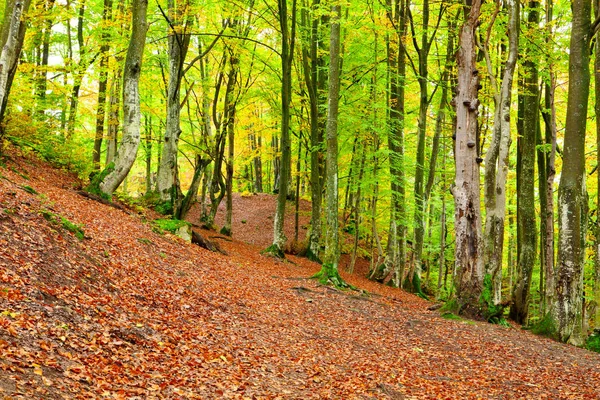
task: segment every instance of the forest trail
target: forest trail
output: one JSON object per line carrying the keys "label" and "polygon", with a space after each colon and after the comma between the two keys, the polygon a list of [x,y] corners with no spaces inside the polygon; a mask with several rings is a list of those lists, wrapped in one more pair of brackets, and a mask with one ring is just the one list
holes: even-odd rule
{"label": "forest trail", "polygon": [[[542,338],[519,329],[461,320],[447,320],[426,308],[431,304],[412,295],[343,273],[344,278],[366,292],[340,292],[305,279],[319,269],[317,265],[292,256],[289,263],[260,256],[261,243],[218,240],[229,256],[212,253],[172,236],[153,233],[146,212],[125,212],[78,195],[79,182],[75,178],[32,159],[14,156],[0,172],[0,398],[19,399],[223,399],[568,399],[600,399],[600,355]],[[261,237],[273,230],[269,220],[262,223]],[[242,228],[234,224],[234,236],[243,238]]]}

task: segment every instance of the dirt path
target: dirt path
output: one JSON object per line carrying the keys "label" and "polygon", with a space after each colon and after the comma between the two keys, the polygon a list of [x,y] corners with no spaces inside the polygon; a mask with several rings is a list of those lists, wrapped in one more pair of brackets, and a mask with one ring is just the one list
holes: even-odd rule
{"label": "dirt path", "polygon": [[[427,310],[428,303],[412,295],[373,283],[358,276],[343,275],[347,280],[370,293],[335,291],[307,279],[319,266],[295,257],[285,263],[258,255],[265,236],[252,233],[256,245],[220,240],[229,257],[214,254],[170,236],[155,233],[145,221],[150,215],[124,212],[77,195],[78,181],[41,163],[17,157],[0,174],[0,398],[31,399],[163,399],[277,399],[516,399],[600,399],[600,355],[514,329],[474,322],[446,320]],[[68,230],[61,217],[83,228],[84,238],[80,240]],[[257,217],[262,231],[273,229]],[[246,233],[234,226],[236,238]]]}

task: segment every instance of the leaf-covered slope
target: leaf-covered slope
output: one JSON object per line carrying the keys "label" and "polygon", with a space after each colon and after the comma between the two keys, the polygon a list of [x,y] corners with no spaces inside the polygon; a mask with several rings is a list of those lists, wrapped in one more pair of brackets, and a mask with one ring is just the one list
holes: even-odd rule
{"label": "leaf-covered slope", "polygon": [[[318,266],[297,258],[286,264],[258,255],[259,248],[237,242],[221,241],[229,257],[208,252],[173,237],[155,234],[142,215],[125,212],[77,195],[75,179],[31,159],[17,158],[0,171],[0,396],[27,399],[96,398],[183,399],[250,398],[316,399],[489,398],[600,398],[600,356],[513,329],[478,323],[445,320],[427,309],[428,303],[416,297],[352,276],[343,276],[372,295],[336,291],[301,278],[318,271]],[[84,230],[83,240],[67,229],[63,219]]]}

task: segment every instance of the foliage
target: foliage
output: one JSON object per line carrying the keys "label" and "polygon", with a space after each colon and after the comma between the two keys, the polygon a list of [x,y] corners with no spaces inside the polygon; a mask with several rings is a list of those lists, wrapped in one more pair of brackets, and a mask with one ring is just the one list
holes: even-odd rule
{"label": "foliage", "polygon": [[153,230],[158,233],[168,232],[173,234],[177,232],[181,228],[187,226],[191,226],[191,224],[185,221],[174,219],[157,219],[152,221]]}
{"label": "foliage", "polygon": [[554,320],[551,314],[547,313],[545,316],[531,327],[531,331],[535,334],[552,338],[556,338],[556,325]]}
{"label": "foliage", "polygon": [[586,341],[585,346],[586,349],[599,353],[600,353],[600,333],[596,332],[595,332],[589,336]]}

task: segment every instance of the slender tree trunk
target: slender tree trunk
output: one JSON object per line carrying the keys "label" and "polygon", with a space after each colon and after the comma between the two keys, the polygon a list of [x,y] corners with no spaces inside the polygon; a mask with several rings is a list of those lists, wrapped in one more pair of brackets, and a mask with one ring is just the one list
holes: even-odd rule
{"label": "slender tree trunk", "polygon": [[234,133],[235,109],[233,109],[231,115],[232,122],[228,124],[228,155],[226,163],[226,214],[225,223],[220,232],[222,234],[228,236],[232,236],[233,200],[233,184],[234,162],[234,140],[235,136]]}
{"label": "slender tree trunk", "polygon": [[83,32],[83,28],[86,5],[86,0],[81,0],[78,11],[77,28],[77,39],[79,51],[79,61],[75,67],[73,79],[74,83],[71,91],[69,109],[69,114],[67,122],[66,140],[70,140],[74,134],[75,130],[75,125],[79,101],[79,94],[85,73],[89,65],[88,53],[84,43]]}
{"label": "slender tree trunk", "polygon": [[185,3],[175,6],[175,0],[168,0],[168,7],[169,30],[168,41],[169,67],[169,77],[167,93],[167,113],[165,133],[162,146],[161,161],[158,168],[157,181],[157,188],[162,202],[170,202],[174,212],[180,200],[178,196],[181,191],[178,186],[177,167],[177,161],[179,138],[181,133],[180,118],[181,109],[180,100],[181,81],[183,77],[183,66],[189,47],[190,35],[186,32],[193,19],[185,15],[188,11]]}
{"label": "slender tree trunk", "polygon": [[556,326],[558,340],[576,345],[582,345],[584,340],[582,309],[583,285],[583,270],[585,254],[585,240],[587,216],[587,194],[585,184],[585,139],[590,77],[589,66],[589,56],[591,0],[573,0],[572,5],[573,14],[569,58],[569,84],[563,155],[563,167],[559,186],[558,207],[559,232],[555,303],[552,312]]}
{"label": "slender tree trunk", "polygon": [[457,57],[458,78],[456,102],[455,181],[453,192],[455,203],[455,282],[456,296],[460,311],[469,314],[479,314],[479,299],[482,292],[484,272],[483,257],[483,244],[480,202],[480,173],[477,161],[477,120],[479,76],[476,66],[477,50],[475,38],[481,6],[481,0],[472,0],[470,7],[464,6],[466,19],[460,33]]}
{"label": "slender tree trunk", "polygon": [[[546,219],[545,227],[546,231],[546,235],[545,247],[543,250],[545,254],[544,259],[544,294],[543,311],[544,315],[551,314],[551,309],[555,300],[555,279],[556,273],[554,249],[554,180],[556,172],[555,167],[556,145],[556,112],[554,100],[554,92],[556,85],[556,75],[552,61],[550,59],[548,63],[549,75],[549,81],[545,86],[545,110],[542,114],[545,121],[545,142],[551,145],[546,154],[546,209],[542,211],[542,218]],[[547,3],[547,36],[546,43],[550,44],[553,40],[552,23],[552,0]]]}
{"label": "slender tree trunk", "polygon": [[0,136],[4,133],[3,123],[8,99],[13,79],[15,74],[24,40],[26,24],[22,16],[26,14],[30,4],[30,0],[7,0],[5,8],[0,39],[0,45],[2,45],[0,52]]}
{"label": "slender tree trunk", "polygon": [[362,153],[360,159],[360,163],[357,189],[355,198],[353,199],[355,200],[353,212],[354,212],[354,238],[353,249],[352,253],[351,262],[348,268],[348,273],[353,273],[357,257],[358,246],[359,242],[360,234],[360,216],[362,196],[362,181],[364,172],[366,156],[365,146],[363,142],[362,149]]}
{"label": "slender tree trunk", "polygon": [[519,2],[512,0],[507,3],[509,15],[509,47],[507,60],[504,68],[500,92],[496,95],[495,108],[496,106],[492,142],[486,155],[485,164],[485,200],[486,208],[485,239],[484,270],[490,284],[486,289],[491,291],[492,295],[489,307],[497,305],[501,302],[502,274],[502,263],[504,248],[504,230],[506,210],[506,185],[509,166],[509,153],[511,141],[511,135],[510,116],[512,100],[512,86],[518,51],[519,17]]}
{"label": "slender tree trunk", "polygon": [[[303,28],[302,55],[302,60],[304,79],[309,97],[310,133],[310,164],[311,208],[311,225],[308,234],[308,241],[307,258],[319,262],[321,230],[322,180],[322,135],[322,112],[319,107],[322,97],[320,91],[323,80],[324,71],[319,66],[323,57],[319,55],[318,49],[319,43],[319,27],[320,19],[316,14],[321,0],[313,0],[310,14],[306,2],[301,13],[301,24]],[[309,14],[312,18],[309,23]]]}
{"label": "slender tree trunk", "polygon": [[[288,22],[287,0],[278,0],[279,12],[279,19],[282,36],[282,48],[281,52],[282,74],[282,86],[281,90],[282,110],[281,133],[281,168],[279,176],[279,182],[276,214],[274,220],[274,235],[273,244],[270,251],[279,257],[283,258],[286,239],[284,232],[285,209],[287,200],[289,180],[291,169],[290,111],[290,107],[292,92],[292,64],[294,51],[296,22],[296,0],[292,0],[291,21]],[[287,24],[291,22],[291,27]]]}
{"label": "slender tree trunk", "polygon": [[110,36],[108,24],[112,19],[112,0],[104,0],[104,5],[102,23],[102,44],[100,50],[98,94],[96,118],[96,128],[93,152],[93,166],[95,170],[100,170],[100,156],[104,134],[104,129],[105,123],[107,90],[109,49],[110,49]]}
{"label": "slender tree trunk", "polygon": [[152,115],[148,116],[145,116],[145,144],[146,144],[145,148],[146,154],[145,153],[146,173],[146,194],[152,192],[152,169],[151,171],[152,161]]}
{"label": "slender tree trunk", "polygon": [[[535,212],[535,171],[536,139],[538,126],[539,106],[539,82],[537,70],[538,67],[531,50],[523,64],[526,74],[524,85],[523,132],[518,141],[518,156],[521,160],[520,164],[517,209],[517,219],[519,250],[517,257],[517,280],[512,292],[512,300],[509,317],[518,323],[523,324],[527,323],[530,296],[531,278],[536,259],[537,245],[537,234]],[[534,27],[539,24],[539,2],[530,0],[529,6],[528,25]]]}
{"label": "slender tree trunk", "polygon": [[[594,311],[593,309],[594,327],[596,328],[600,327],[600,169],[596,169],[597,184],[596,207],[595,247],[594,272]],[[600,43],[598,34],[597,33],[595,45],[594,69],[595,85],[595,101],[594,108],[596,119],[596,156],[598,165],[600,166],[600,76]],[[594,2],[596,18],[600,17],[600,6],[598,2]]]}
{"label": "slender tree trunk", "polygon": [[131,37],[126,58],[124,74],[123,106],[124,110],[123,131],[123,139],[114,161],[106,166],[105,170],[92,183],[91,190],[97,190],[95,186],[104,194],[110,196],[123,181],[129,172],[135,160],[140,141],[140,123],[141,115],[139,91],[139,79],[142,67],[142,59],[148,25],[146,21],[147,8],[148,4],[147,0],[134,0],[132,4],[133,13]]}
{"label": "slender tree trunk", "polygon": [[344,285],[338,271],[339,248],[338,212],[339,208],[338,187],[338,137],[337,139],[340,78],[340,6],[338,2],[334,2],[331,7],[330,42],[330,58],[326,131],[327,150],[326,155],[327,184],[326,191],[326,226],[325,249],[323,257],[323,265],[321,271],[316,275],[321,282],[331,282],[337,286]]}

